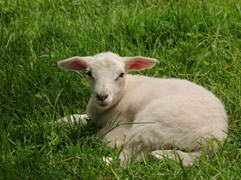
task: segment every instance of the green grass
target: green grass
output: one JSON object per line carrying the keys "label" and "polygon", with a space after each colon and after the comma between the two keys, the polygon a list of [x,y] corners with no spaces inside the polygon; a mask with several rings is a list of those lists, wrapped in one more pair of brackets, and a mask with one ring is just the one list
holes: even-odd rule
{"label": "green grass", "polygon": [[[241,179],[241,27],[241,2],[237,0],[209,0],[205,1],[183,0],[177,1],[169,0],[98,0],[94,1],[82,0],[48,0],[44,1],[36,0],[1,0],[0,5],[0,150],[0,179],[148,179]],[[184,168],[179,164],[170,160],[160,161],[150,157],[145,162],[139,162],[134,159],[128,168],[120,167],[118,160],[113,161],[112,166],[106,166],[102,159],[102,155],[117,157],[119,150],[111,150],[92,137],[97,130],[90,125],[86,127],[74,126],[59,127],[50,123],[63,116],[75,113],[84,113],[90,94],[87,81],[87,76],[81,73],[65,72],[57,67],[57,61],[76,55],[82,56],[95,54],[104,51],[112,51],[123,56],[141,55],[156,58],[160,61],[153,69],[137,73],[158,77],[173,77],[187,79],[203,86],[215,93],[225,105],[229,116],[230,126],[227,141],[213,157],[202,157],[200,162],[191,167]]]}

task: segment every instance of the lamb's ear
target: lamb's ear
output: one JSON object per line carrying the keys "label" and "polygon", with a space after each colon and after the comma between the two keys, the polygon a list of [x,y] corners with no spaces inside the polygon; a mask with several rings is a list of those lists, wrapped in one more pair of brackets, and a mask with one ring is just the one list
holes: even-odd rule
{"label": "lamb's ear", "polygon": [[139,56],[135,56],[137,57],[123,57],[125,65],[125,68],[126,72],[132,71],[136,71],[152,68],[155,64],[157,61],[156,59]]}
{"label": "lamb's ear", "polygon": [[65,60],[59,61],[58,64],[60,67],[66,70],[73,70],[77,71],[84,70],[87,68],[87,63],[90,59],[90,57],[84,57],[74,56],[76,57],[69,58]]}

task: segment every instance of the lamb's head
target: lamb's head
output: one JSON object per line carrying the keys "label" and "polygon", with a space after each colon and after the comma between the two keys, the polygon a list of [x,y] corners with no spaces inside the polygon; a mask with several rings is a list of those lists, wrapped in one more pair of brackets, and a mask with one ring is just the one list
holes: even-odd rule
{"label": "lamb's head", "polygon": [[133,57],[121,57],[116,54],[109,52],[104,52],[106,53],[101,53],[94,56],[89,56],[81,57],[77,56],[64,60],[58,62],[59,66],[63,68],[63,69],[79,71],[84,70],[86,71],[89,77],[89,81],[92,93],[92,97],[95,101],[98,108],[104,110],[108,109],[116,103],[122,97],[125,84],[125,74],[130,71],[147,69],[153,67],[157,60],[150,58],[143,57],[139,56]]}

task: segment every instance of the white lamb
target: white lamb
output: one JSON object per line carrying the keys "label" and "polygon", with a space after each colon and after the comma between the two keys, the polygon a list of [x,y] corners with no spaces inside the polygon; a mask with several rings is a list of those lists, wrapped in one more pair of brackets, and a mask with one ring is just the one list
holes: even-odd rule
{"label": "white lamb", "polygon": [[[215,152],[218,148],[218,144],[213,138],[222,142],[227,136],[228,122],[226,113],[223,104],[211,92],[196,84],[185,80],[153,78],[139,75],[129,75],[128,72],[152,68],[158,60],[139,56],[135,57],[121,57],[116,54],[109,52],[105,52],[94,56],[78,57],[74,57],[58,62],[59,66],[67,70],[73,70],[77,71],[86,70],[89,77],[89,81],[92,93],[86,111],[89,118],[97,123],[101,129],[97,134],[97,136],[105,135],[105,138],[111,147],[115,146],[119,147],[124,146],[119,158],[125,166],[130,160],[133,151],[136,153],[137,159],[143,159],[148,152],[149,152],[157,158],[162,159],[165,157],[181,160],[184,166],[191,165],[196,158],[200,156],[203,148],[205,149],[207,154],[211,150]],[[85,121],[85,115],[74,115],[70,118],[79,118]]]}

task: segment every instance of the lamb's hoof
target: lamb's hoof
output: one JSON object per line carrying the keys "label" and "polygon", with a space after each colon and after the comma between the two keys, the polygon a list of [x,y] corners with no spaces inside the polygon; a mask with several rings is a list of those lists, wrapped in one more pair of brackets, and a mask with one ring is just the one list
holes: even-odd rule
{"label": "lamb's hoof", "polygon": [[104,157],[102,158],[106,165],[109,165],[107,166],[111,165],[111,161],[114,159],[110,157]]}

